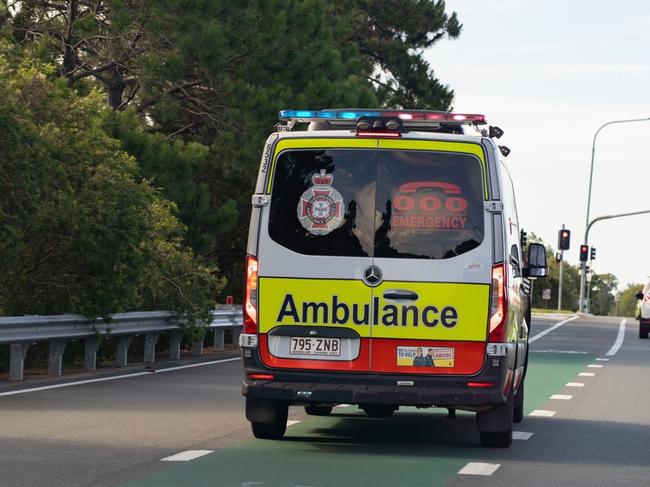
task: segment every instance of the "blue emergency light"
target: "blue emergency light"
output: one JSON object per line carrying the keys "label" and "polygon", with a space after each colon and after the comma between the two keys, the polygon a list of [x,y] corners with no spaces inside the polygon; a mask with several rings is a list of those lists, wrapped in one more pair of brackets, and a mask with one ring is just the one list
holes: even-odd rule
{"label": "blue emergency light", "polygon": [[379,110],[355,109],[331,109],[322,111],[308,110],[280,110],[279,115],[279,121],[313,122],[326,120],[335,121],[354,121],[366,117],[394,117],[406,122],[412,121],[431,122],[436,122],[448,124],[469,124],[482,125],[487,123],[486,116],[479,114],[461,114],[441,111],[385,109]]}

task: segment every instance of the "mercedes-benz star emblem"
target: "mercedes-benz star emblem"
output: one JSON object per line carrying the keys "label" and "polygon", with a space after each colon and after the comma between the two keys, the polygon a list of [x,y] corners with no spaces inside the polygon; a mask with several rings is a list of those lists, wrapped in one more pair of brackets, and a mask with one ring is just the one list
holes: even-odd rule
{"label": "mercedes-benz star emblem", "polygon": [[373,265],[367,268],[364,272],[363,279],[365,283],[372,287],[377,286],[381,282],[382,278],[382,272],[378,267]]}

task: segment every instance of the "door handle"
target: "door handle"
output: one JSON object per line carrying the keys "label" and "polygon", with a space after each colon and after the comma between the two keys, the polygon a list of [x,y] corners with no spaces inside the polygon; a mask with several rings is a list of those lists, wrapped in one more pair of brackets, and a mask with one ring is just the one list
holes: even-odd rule
{"label": "door handle", "polygon": [[384,299],[395,300],[417,300],[419,297],[417,293],[407,290],[386,290],[383,295]]}

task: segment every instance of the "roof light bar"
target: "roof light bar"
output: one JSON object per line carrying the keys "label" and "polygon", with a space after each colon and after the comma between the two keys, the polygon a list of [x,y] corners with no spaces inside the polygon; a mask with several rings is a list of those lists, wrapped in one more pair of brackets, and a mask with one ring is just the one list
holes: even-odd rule
{"label": "roof light bar", "polygon": [[349,109],[333,109],[320,111],[304,110],[283,110],[279,112],[279,117],[280,121],[312,122],[328,120],[339,121],[353,121],[363,117],[395,117],[405,121],[428,121],[452,124],[473,124],[482,125],[487,123],[486,116],[479,114],[463,114],[439,111],[419,110],[393,110],[389,109],[383,110]]}

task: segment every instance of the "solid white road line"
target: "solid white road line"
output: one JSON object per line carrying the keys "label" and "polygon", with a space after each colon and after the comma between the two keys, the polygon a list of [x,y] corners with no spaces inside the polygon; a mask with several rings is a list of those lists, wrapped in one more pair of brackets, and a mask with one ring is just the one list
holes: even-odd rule
{"label": "solid white road line", "polygon": [[192,460],[206,455],[214,452],[214,450],[188,450],[160,459],[160,461],[177,462],[183,462]]}
{"label": "solid white road line", "polygon": [[618,352],[621,347],[623,343],[625,332],[625,326],[628,320],[624,319],[620,322],[618,334],[615,342],[610,349],[605,355],[608,356],[614,356]]}
{"label": "solid white road line", "polygon": [[527,440],[534,435],[533,434],[532,432],[527,432],[513,431],[512,434],[512,439],[515,440]]}
{"label": "solid white road line", "polygon": [[530,338],[529,343],[535,342],[537,340],[541,338],[547,334],[555,330],[565,324],[578,318],[580,316],[574,316],[572,317],[567,319],[559,322],[547,329]]}
{"label": "solid white road line", "polygon": [[599,364],[590,364],[589,363],[588,368],[603,368],[603,365]]}
{"label": "solid white road line", "polygon": [[595,373],[586,372],[582,372],[578,374],[578,375],[582,377],[592,377],[596,375]]}
{"label": "solid white road line", "polygon": [[287,423],[287,427],[300,423],[302,421],[296,420],[288,420]]}
{"label": "solid white road line", "polygon": [[70,387],[80,385],[103,382],[130,378],[148,375],[153,375],[168,372],[223,363],[241,360],[239,356],[233,358],[211,361],[179,366],[156,370],[155,372],[141,372],[101,378],[84,380],[59,384],[31,388],[5,392],[0,393],[0,397],[5,396],[9,396],[28,393],[60,388]]}
{"label": "solid white road line", "polygon": [[559,394],[555,394],[551,396],[550,399],[555,400],[570,400],[574,397],[571,395],[565,395]]}
{"label": "solid white road line", "polygon": [[566,387],[584,387],[585,385],[584,383],[576,382],[570,382],[566,384]]}
{"label": "solid white road line", "polygon": [[470,462],[461,469],[457,474],[468,475],[472,475],[491,476],[500,466],[500,464],[495,464],[476,462]]}
{"label": "solid white road line", "polygon": [[543,410],[533,410],[529,415],[529,416],[540,417],[551,417],[555,416],[556,412],[557,411]]}

